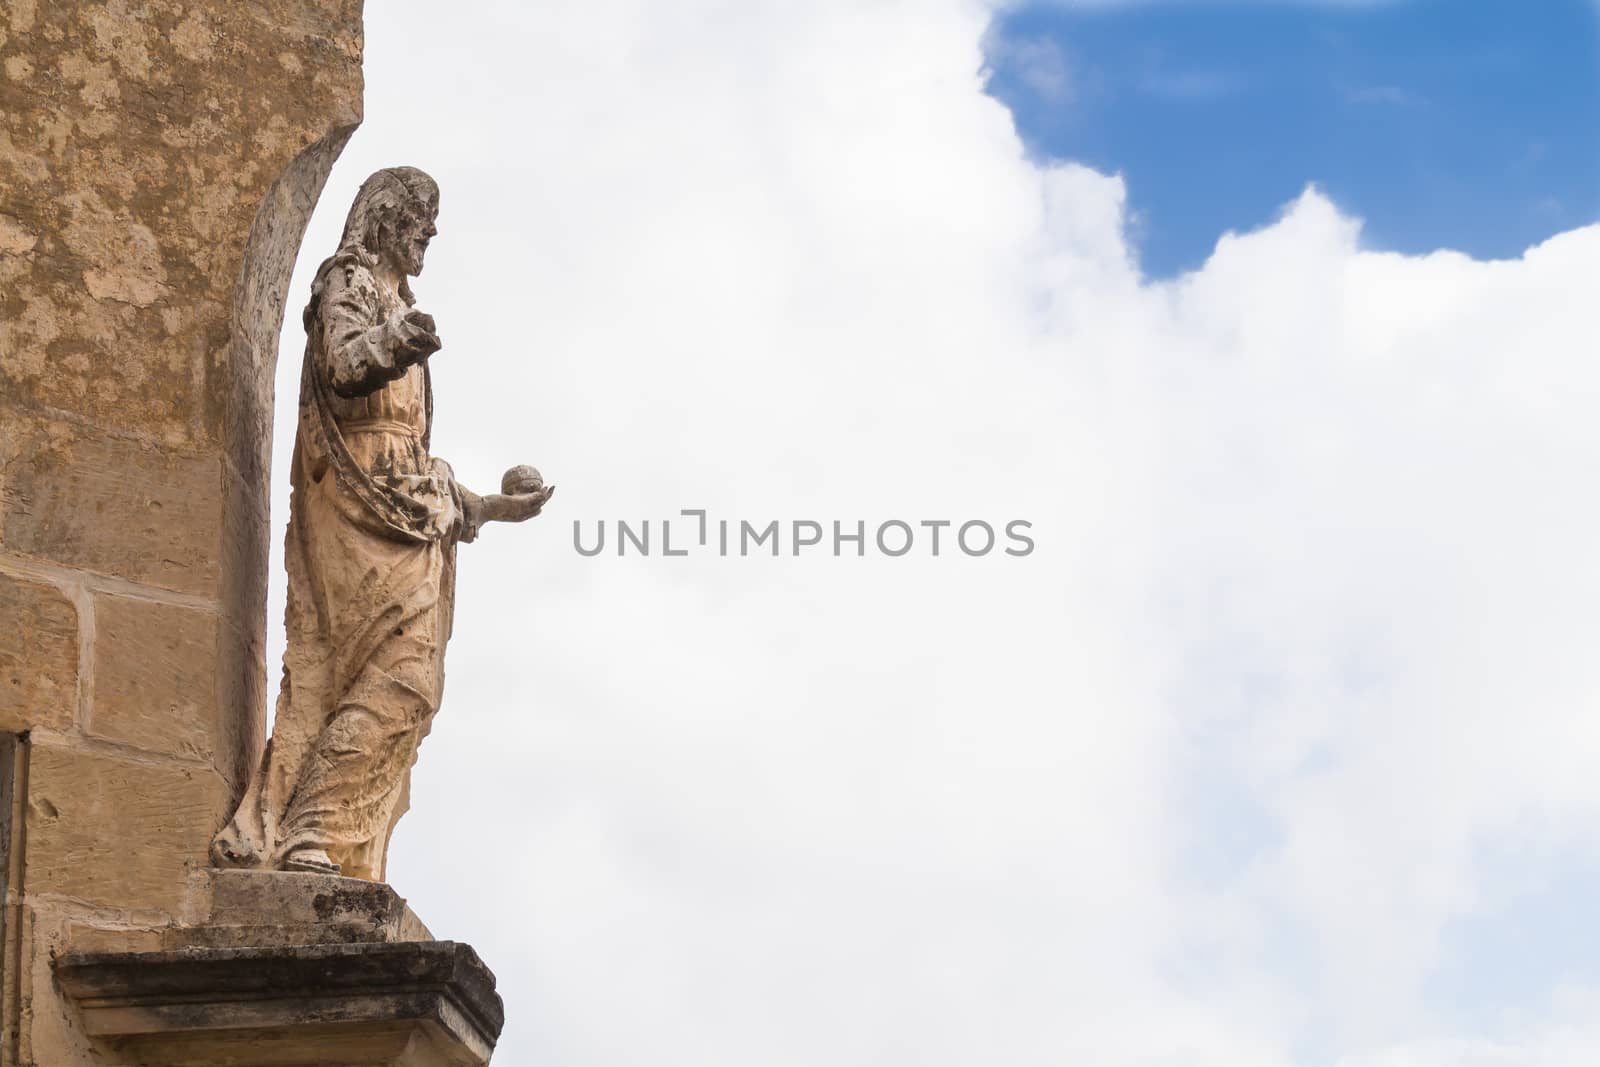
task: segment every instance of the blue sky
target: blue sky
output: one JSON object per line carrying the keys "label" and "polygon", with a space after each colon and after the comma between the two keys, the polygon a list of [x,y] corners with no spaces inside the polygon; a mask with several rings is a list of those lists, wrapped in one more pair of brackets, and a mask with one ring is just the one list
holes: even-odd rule
{"label": "blue sky", "polygon": [[1027,146],[1040,157],[1077,160],[1125,176],[1136,218],[1135,238],[1146,274],[1161,277],[1199,267],[1223,231],[1259,228],[1312,181],[1366,222],[1365,241],[1375,247],[1417,254],[1448,246],[1482,258],[1507,258],[1556,233],[1600,219],[1600,20],[1588,0],[1402,0],[1374,5],[1159,3],[1083,8],[1033,2],[1000,17],[988,43],[991,93],[1010,107]]}

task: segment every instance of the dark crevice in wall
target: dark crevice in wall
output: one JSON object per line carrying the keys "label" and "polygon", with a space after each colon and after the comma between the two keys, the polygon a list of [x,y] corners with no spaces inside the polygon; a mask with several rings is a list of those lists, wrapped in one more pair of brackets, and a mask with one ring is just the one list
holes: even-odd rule
{"label": "dark crevice in wall", "polygon": [[26,823],[24,808],[26,803],[29,744],[27,734],[0,733],[0,871],[6,880],[0,908],[0,1067],[10,1067],[19,1063],[22,953],[21,927]]}

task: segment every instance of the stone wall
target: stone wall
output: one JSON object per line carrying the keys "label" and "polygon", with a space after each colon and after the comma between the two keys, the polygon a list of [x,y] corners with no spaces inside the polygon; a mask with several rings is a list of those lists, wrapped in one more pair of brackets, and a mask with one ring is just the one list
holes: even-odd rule
{"label": "stone wall", "polygon": [[190,872],[205,865],[208,839],[226,817],[262,745],[267,512],[273,370],[289,275],[307,218],[335,158],[361,118],[361,0],[0,0],[0,731],[20,739],[6,775],[22,818],[4,820],[10,866],[0,1002],[0,1064],[57,1067],[92,1061],[85,1041],[53,984],[48,959],[63,948],[130,948],[184,912]]}

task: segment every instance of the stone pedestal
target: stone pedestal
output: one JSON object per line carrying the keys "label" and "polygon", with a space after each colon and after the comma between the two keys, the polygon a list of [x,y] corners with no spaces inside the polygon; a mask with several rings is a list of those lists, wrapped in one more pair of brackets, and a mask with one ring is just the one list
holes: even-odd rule
{"label": "stone pedestal", "polygon": [[492,975],[468,945],[433,940],[426,928],[388,885],[314,874],[219,871],[198,875],[196,921],[149,932],[146,950],[69,953],[54,961],[55,978],[81,1019],[83,1031],[119,1062],[164,1067],[479,1067],[488,1063],[504,1018]]}
{"label": "stone pedestal", "polygon": [[195,875],[191,891],[192,911],[179,923],[161,930],[160,947],[167,949],[204,948],[270,948],[315,944],[432,942],[432,933],[388,884],[323,874],[234,870],[206,870]]}

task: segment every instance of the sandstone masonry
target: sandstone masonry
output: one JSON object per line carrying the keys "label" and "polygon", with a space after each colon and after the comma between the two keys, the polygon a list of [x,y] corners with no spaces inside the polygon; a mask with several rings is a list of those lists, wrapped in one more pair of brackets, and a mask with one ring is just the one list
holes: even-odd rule
{"label": "sandstone masonry", "polygon": [[133,949],[186,914],[211,836],[225,821],[261,751],[263,722],[267,502],[273,375],[288,280],[305,224],[333,161],[361,119],[361,0],[0,0],[0,736],[0,862],[7,879],[0,967],[0,1066],[57,1067],[103,1062],[50,970],[53,955]]}

